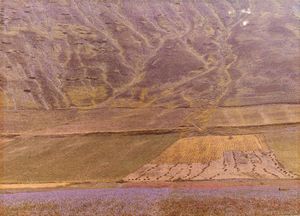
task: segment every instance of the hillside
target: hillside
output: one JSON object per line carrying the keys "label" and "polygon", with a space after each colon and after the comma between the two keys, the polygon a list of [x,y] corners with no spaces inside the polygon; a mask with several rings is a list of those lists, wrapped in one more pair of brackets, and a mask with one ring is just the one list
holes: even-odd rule
{"label": "hillside", "polygon": [[4,110],[39,109],[113,107],[207,107],[211,105],[238,106],[252,104],[281,103],[298,103],[300,98],[299,78],[297,74],[299,67],[299,32],[297,27],[299,16],[299,8],[295,1],[260,1],[256,0],[228,1],[127,1],[80,1],[74,0],[54,1],[14,1],[2,1],[1,60],[1,94],[5,99]]}
{"label": "hillside", "polygon": [[[0,5],[0,146],[2,167],[1,182],[116,181],[122,179],[127,181],[170,180],[184,179],[189,172],[198,177],[193,180],[237,178],[298,178],[300,159],[298,146],[300,131],[300,69],[299,30],[300,4],[295,0],[228,0],[220,1],[140,0],[117,1],[93,0],[89,1],[69,0],[1,0]],[[223,168],[224,160],[228,160],[230,175]],[[238,164],[232,159],[236,154],[239,159]],[[255,163],[250,158],[262,158]],[[203,166],[208,173],[201,173]],[[149,177],[143,180],[140,175]],[[246,172],[237,173],[239,169]]]}

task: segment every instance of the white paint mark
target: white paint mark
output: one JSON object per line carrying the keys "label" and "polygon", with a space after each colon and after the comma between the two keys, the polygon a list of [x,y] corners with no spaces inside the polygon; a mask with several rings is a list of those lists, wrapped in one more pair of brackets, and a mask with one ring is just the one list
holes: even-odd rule
{"label": "white paint mark", "polygon": [[250,14],[251,14],[251,12],[250,8],[246,8],[248,9],[243,9],[242,8],[241,13]]}
{"label": "white paint mark", "polygon": [[250,21],[246,20],[242,22],[242,25],[245,26],[249,24],[249,22]]}

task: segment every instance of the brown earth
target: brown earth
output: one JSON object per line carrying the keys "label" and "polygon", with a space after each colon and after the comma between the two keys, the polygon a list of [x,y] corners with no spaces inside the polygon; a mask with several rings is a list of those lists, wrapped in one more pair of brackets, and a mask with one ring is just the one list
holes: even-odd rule
{"label": "brown earth", "polygon": [[152,161],[133,173],[124,178],[125,181],[191,181],[215,179],[277,179],[286,178],[290,179],[297,178],[297,175],[285,169],[277,159],[275,155],[272,151],[268,150],[267,143],[262,142],[260,136],[250,135],[240,135],[238,136],[217,136],[195,137],[181,139],[172,145]]}
{"label": "brown earth", "polygon": [[74,0],[60,1],[51,1],[14,0],[1,2],[1,56],[0,67],[1,97],[5,97],[2,105],[5,110],[38,109],[113,107],[205,107],[222,104],[238,106],[252,104],[281,103],[299,103],[299,72],[299,36],[297,29],[298,17],[296,1],[290,0],[282,2],[250,0],[213,2],[205,1],[118,1],[107,2],[103,1],[86,2]]}
{"label": "brown earth", "polygon": [[[161,154],[165,162],[153,163],[168,170],[170,162],[176,171],[172,178],[182,178],[189,169],[190,164],[195,164],[195,172],[210,163],[204,178],[238,178],[251,177],[272,178],[276,175],[289,178],[299,174],[299,147],[300,116],[299,57],[299,9],[297,1],[250,0],[228,1],[95,1],[66,0],[62,1],[5,0],[0,2],[0,105],[1,159],[1,182],[41,182],[86,180],[115,181],[124,178],[145,165],[150,164]],[[186,153],[194,152],[193,161],[183,160],[176,148],[172,154],[162,155],[180,140],[203,136],[208,137],[224,136],[235,137],[241,136],[238,143],[232,144],[233,140],[221,142],[224,150],[210,149],[208,156],[191,148]],[[222,171],[225,158],[230,164],[231,174]],[[255,148],[256,137],[260,137],[265,147]],[[235,166],[229,158],[237,154],[240,162]],[[252,154],[263,159],[257,164],[251,162]],[[250,150],[247,139],[250,135],[254,141]],[[91,165],[84,174],[80,173],[89,161]],[[212,143],[202,144],[200,149],[219,141],[213,139]],[[237,173],[237,168],[244,170],[246,174]],[[254,164],[259,171],[257,175],[253,171]],[[193,142],[186,142],[184,146],[188,148]],[[112,169],[117,171],[110,175]],[[285,172],[294,174],[286,176]]]}

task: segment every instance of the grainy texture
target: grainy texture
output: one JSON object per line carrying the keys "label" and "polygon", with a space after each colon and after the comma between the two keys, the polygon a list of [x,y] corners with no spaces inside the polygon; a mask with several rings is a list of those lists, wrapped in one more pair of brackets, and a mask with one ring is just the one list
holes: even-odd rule
{"label": "grainy texture", "polygon": [[[111,159],[118,157],[118,145],[144,139],[144,135],[157,134],[145,139],[151,143],[157,143],[156,137],[165,137],[166,142],[152,154],[149,149],[148,163],[175,141],[170,134],[188,140],[185,145],[194,145],[188,137],[207,136],[241,136],[241,142],[234,144],[235,140],[221,142],[220,148],[213,148],[208,155],[202,152],[217,141],[213,139],[201,145],[200,152],[191,148],[174,148],[173,154],[162,153],[165,163],[191,163],[183,154],[193,155],[196,163],[219,160],[225,151],[235,151],[258,150],[249,147],[247,137],[259,134],[266,137],[264,151],[274,151],[276,158],[285,170],[298,173],[298,155],[293,153],[299,140],[299,62],[299,36],[298,32],[299,6],[297,1],[250,0],[230,1],[96,1],[60,0],[48,1],[18,0],[2,0],[1,5],[0,81],[1,115],[1,150],[6,155],[1,162],[6,182],[13,181],[52,181],[51,175],[57,176],[61,179],[76,180],[81,174],[74,171],[72,175],[65,173],[58,164],[49,169],[49,164],[73,163],[61,158],[65,152],[56,152],[58,135],[65,137],[61,143],[72,146],[72,151],[75,151],[74,139],[82,141],[82,148],[93,150],[94,146],[89,147],[87,135],[99,133],[97,140],[106,143],[102,135],[110,134],[112,147],[115,151]],[[103,180],[101,173],[106,171],[104,165],[87,169],[87,176]],[[49,147],[45,154],[31,156],[31,150]],[[113,174],[107,179],[115,179],[115,175],[123,177],[129,173],[121,169],[118,175]],[[72,155],[82,164],[85,158],[79,152]],[[292,143],[284,137],[286,133],[295,135]],[[126,139],[114,142],[121,135],[129,135]],[[38,170],[53,173],[40,176]],[[132,154],[127,160],[134,160],[139,156]],[[12,167],[19,173],[17,178],[12,172]],[[272,139],[270,134],[278,134],[276,140]],[[96,149],[106,152],[104,145]],[[98,175],[88,170],[99,170]],[[253,138],[253,147],[258,142]],[[141,162],[136,168],[146,165]],[[292,161],[288,154],[294,155]],[[115,162],[108,160],[111,165]],[[184,149],[191,149],[185,153]]]}
{"label": "grainy texture", "polygon": [[204,163],[212,161],[221,158],[225,152],[230,151],[244,151],[267,150],[267,145],[263,142],[261,142],[258,135],[238,135],[234,136],[200,136],[184,138],[179,140],[163,152],[157,158],[152,161],[154,163],[169,163],[173,164],[178,163]]}
{"label": "grainy texture", "polygon": [[178,139],[176,134],[153,135],[142,135],[138,136],[122,135],[100,135],[94,134],[82,136],[82,135],[55,137],[35,137],[23,139],[23,138],[12,141],[5,144],[1,144],[0,149],[4,152],[4,156],[2,164],[4,171],[1,175],[0,181],[8,183],[29,183],[46,182],[103,181],[118,181],[144,164],[149,162],[162,151]]}
{"label": "grainy texture", "polygon": [[299,188],[291,188],[286,191],[280,191],[275,187],[265,187],[258,186],[254,187],[209,189],[197,189],[189,190],[160,188],[162,189],[144,189],[140,188],[122,189],[67,190],[46,192],[24,193],[0,195],[1,202],[0,207],[6,216],[24,215],[28,216],[43,215],[59,215],[63,216],[76,215],[116,215],[120,216],[131,215],[135,215],[139,216],[146,215],[153,216],[180,215],[190,215],[194,216],[203,215],[285,215],[294,215],[300,213],[300,205],[298,197]]}
{"label": "grainy texture", "polygon": [[[204,124],[217,106],[237,106],[269,104],[288,104],[299,103],[300,96],[299,79],[299,36],[297,26],[299,17],[297,1],[250,0],[234,1],[119,1],[86,1],[70,0],[62,1],[2,0],[2,6],[0,76],[0,97],[4,98],[2,106],[5,110],[76,108],[92,109],[97,107],[112,108],[120,107],[125,108],[163,107],[168,112],[168,108],[185,107],[191,115],[189,121],[200,120],[200,124]],[[289,122],[289,113],[294,111],[288,111],[280,123]],[[193,107],[199,108],[196,113]]]}
{"label": "grainy texture", "polygon": [[281,163],[285,165],[285,167],[300,175],[300,133],[298,132],[281,132],[273,133],[275,132],[271,133],[267,133],[264,138],[272,150],[273,149],[274,153]]}
{"label": "grainy texture", "polygon": [[[284,168],[272,151],[269,151],[266,143],[262,141],[259,135],[240,135],[238,136],[213,136],[193,137],[180,139],[163,152],[149,164],[147,164],[135,172],[127,176],[124,180],[129,181],[182,181],[186,180],[191,181],[214,179],[242,179],[246,178],[250,179],[254,178],[261,179],[280,179],[278,178],[291,179],[299,177],[292,172]],[[295,157],[295,161],[300,159]]]}
{"label": "grainy texture", "polygon": [[[295,198],[298,189],[277,188],[276,182],[280,180],[296,185],[294,178],[299,178],[300,102],[299,0],[289,0],[98,0],[0,0],[0,179],[3,187],[26,187],[36,188],[89,181],[98,182],[115,182],[148,186],[155,183],[184,182],[186,187],[201,180],[218,181],[228,179],[262,181],[247,191],[240,191],[233,187],[228,192],[208,190],[205,197],[206,192],[197,191],[198,195],[190,192],[171,192],[167,189],[156,190],[130,189],[126,191],[115,189],[111,191],[58,191],[58,198],[49,202],[46,198],[56,193],[3,195],[4,201],[16,203],[1,203],[1,211],[8,215],[87,215],[95,214],[116,215],[239,215],[247,214],[260,215],[299,214],[299,199]],[[271,188],[257,192],[255,186],[266,180]],[[40,196],[42,201],[35,202],[35,195]],[[233,197],[241,192],[244,197]]]}

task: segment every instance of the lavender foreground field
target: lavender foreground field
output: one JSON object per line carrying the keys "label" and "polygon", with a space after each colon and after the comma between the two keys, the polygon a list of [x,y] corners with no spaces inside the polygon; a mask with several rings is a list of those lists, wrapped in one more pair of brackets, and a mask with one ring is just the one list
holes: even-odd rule
{"label": "lavender foreground field", "polygon": [[265,187],[255,186],[241,186],[243,187],[210,189],[197,189],[143,188],[123,188],[101,189],[68,189],[52,191],[31,192],[0,195],[1,203],[1,211],[2,215],[12,216],[19,215],[90,215],[295,215],[300,214],[300,201],[299,196],[300,188],[296,188],[284,190],[269,186]]}

